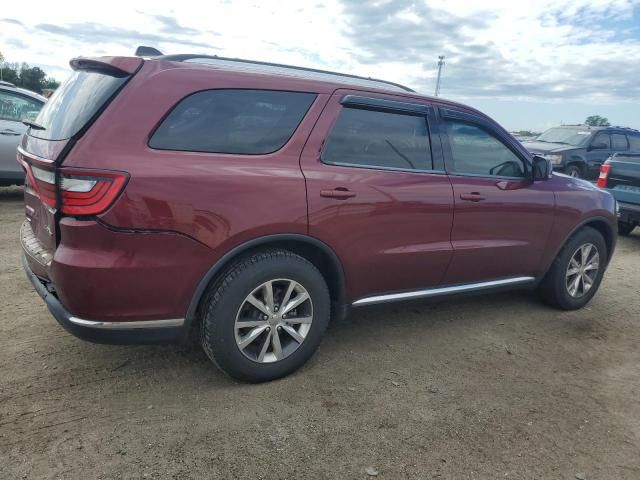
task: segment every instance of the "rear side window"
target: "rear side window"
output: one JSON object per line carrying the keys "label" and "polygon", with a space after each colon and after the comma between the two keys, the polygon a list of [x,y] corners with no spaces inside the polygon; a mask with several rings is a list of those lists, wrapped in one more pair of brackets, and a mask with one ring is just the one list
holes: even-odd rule
{"label": "rear side window", "polygon": [[43,131],[31,128],[28,135],[49,140],[63,140],[68,139],[80,131],[128,79],[128,75],[116,76],[104,73],[81,71],[76,71],[60,86],[45,104],[34,122],[44,127]]}
{"label": "rear side window", "polygon": [[221,89],[203,91],[190,95],[177,104],[153,134],[148,145],[154,149],[235,154],[264,154],[271,153],[281,148],[291,137],[316,97],[313,93],[260,90]]}
{"label": "rear side window", "polygon": [[628,138],[630,149],[633,152],[640,153],[640,136],[636,135],[630,135],[626,138]]}
{"label": "rear side window", "polygon": [[446,122],[453,163],[454,173],[487,176],[523,177],[527,174],[523,161],[503,143],[489,131],[470,123],[454,120],[447,120]]}
{"label": "rear side window", "polygon": [[343,108],[328,138],[322,157],[324,163],[369,167],[420,170],[433,170],[428,130],[426,118],[421,116],[351,108]]}
{"label": "rear side window", "polygon": [[612,143],[612,148],[615,150],[622,151],[626,151],[628,148],[627,139],[626,141],[626,136],[622,134],[613,134],[611,135]]}

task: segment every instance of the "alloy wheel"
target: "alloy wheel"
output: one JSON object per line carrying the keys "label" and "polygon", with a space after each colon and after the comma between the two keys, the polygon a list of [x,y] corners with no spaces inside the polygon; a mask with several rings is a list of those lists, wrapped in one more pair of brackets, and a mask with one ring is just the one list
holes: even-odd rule
{"label": "alloy wheel", "polygon": [[571,257],[566,272],[566,287],[569,295],[575,298],[580,298],[587,294],[594,284],[598,274],[599,268],[599,253],[596,247],[591,243],[586,243],[578,248]]}
{"label": "alloy wheel", "polygon": [[282,360],[292,354],[301,346],[310,330],[313,320],[313,304],[309,294],[302,284],[290,279],[275,279],[266,282],[254,289],[243,301],[237,313],[234,327],[236,344],[243,355],[253,361],[260,363],[271,363]]}

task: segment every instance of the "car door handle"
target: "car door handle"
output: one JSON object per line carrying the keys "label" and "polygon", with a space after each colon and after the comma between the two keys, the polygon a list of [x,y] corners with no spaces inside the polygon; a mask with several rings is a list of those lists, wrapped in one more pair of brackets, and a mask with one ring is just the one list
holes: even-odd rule
{"label": "car door handle", "polygon": [[460,194],[460,199],[463,200],[467,201],[478,202],[482,201],[486,199],[486,197],[477,192],[470,192],[472,193]]}
{"label": "car door handle", "polygon": [[331,190],[320,190],[320,196],[323,197],[343,200],[346,199],[351,198],[356,196],[356,193],[344,188],[339,187]]}
{"label": "car door handle", "polygon": [[0,130],[0,135],[14,136],[21,135],[21,133],[13,130],[2,130],[1,132]]}

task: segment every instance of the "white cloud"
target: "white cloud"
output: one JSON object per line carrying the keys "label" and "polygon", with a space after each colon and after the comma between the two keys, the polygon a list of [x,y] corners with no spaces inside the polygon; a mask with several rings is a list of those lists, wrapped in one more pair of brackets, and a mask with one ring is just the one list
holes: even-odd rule
{"label": "white cloud", "polygon": [[69,58],[80,55],[131,55],[138,44],[149,44],[169,53],[210,53],[332,69],[405,83],[429,94],[433,90],[438,54],[448,55],[442,90],[444,96],[467,101],[481,100],[537,101],[619,105],[624,109],[640,100],[640,62],[636,61],[640,45],[640,0],[533,0],[519,3],[512,0],[436,2],[332,0],[327,2],[273,1],[184,1],[145,0],[132,2],[113,1],[106,4],[83,2],[29,2],[28,7],[18,2],[4,2],[0,17],[22,23],[0,21],[0,49],[8,61],[35,63],[57,78],[65,77]]}

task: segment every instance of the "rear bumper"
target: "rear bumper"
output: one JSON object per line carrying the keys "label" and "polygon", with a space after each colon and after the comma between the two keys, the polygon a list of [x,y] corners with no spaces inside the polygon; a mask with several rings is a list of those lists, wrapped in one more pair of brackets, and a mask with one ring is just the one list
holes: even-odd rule
{"label": "rear bumper", "polygon": [[185,338],[185,319],[155,320],[134,321],[126,322],[115,322],[95,321],[79,318],[70,313],[59,300],[56,295],[48,290],[45,282],[33,273],[25,257],[23,255],[23,266],[28,277],[37,292],[44,301],[54,317],[65,330],[77,337],[94,343],[111,344],[147,344],[178,343]]}
{"label": "rear bumper", "polygon": [[640,205],[623,202],[618,201],[619,211],[619,220],[622,222],[636,224],[640,224]]}

